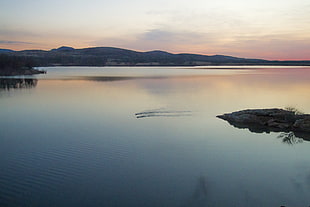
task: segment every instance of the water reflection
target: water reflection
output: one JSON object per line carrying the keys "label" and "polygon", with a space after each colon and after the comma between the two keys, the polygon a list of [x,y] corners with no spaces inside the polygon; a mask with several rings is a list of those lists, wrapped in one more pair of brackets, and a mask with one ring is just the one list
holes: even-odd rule
{"label": "water reflection", "polygon": [[19,79],[0,78],[0,90],[7,90],[16,89],[33,88],[37,86],[38,79],[31,79],[17,78]]}
{"label": "water reflection", "polygon": [[[130,80],[147,79],[162,79],[166,77],[156,76],[151,77],[145,76],[81,76],[83,77],[78,77],[77,79],[88,80],[89,81],[110,82],[113,81],[123,81]],[[74,79],[77,77],[71,77]]]}
{"label": "water reflection", "polygon": [[[289,147],[276,137],[280,132],[268,140],[266,134],[261,134],[263,139],[255,139],[256,135],[247,132],[232,134],[235,129],[216,120],[215,116],[224,111],[247,108],[296,106],[307,113],[310,113],[310,70],[293,76],[282,70],[276,74],[190,77],[151,79],[130,79],[119,77],[104,77],[67,80],[51,78],[47,80],[35,77],[41,81],[34,90],[12,90],[14,95],[0,97],[1,117],[0,148],[0,206],[31,206],[95,206],[147,206],[151,207],[168,206],[174,207],[233,206],[279,206],[283,204],[290,206],[306,206],[304,202],[309,201],[310,182],[309,153],[308,143],[301,144],[297,147]],[[168,118],[155,116],[138,120],[134,113],[154,111],[156,109],[179,111],[190,110],[193,115]],[[290,178],[295,179],[297,184],[301,183],[305,193],[296,190],[294,183],[290,182]],[[208,171],[207,178],[198,176]],[[84,73],[89,75],[91,68]]]}
{"label": "water reflection", "polygon": [[206,206],[207,202],[207,198],[208,190],[207,180],[205,176],[202,176],[198,178],[196,186],[193,195],[180,207],[197,207]]}
{"label": "water reflection", "polygon": [[242,123],[230,122],[228,121],[230,125],[234,126],[235,128],[242,129],[247,129],[251,132],[256,133],[264,133],[277,132],[281,132],[278,138],[282,139],[283,143],[289,144],[291,145],[301,143],[304,141],[310,141],[310,133],[304,132],[296,132],[288,131],[284,129],[275,128],[261,125],[253,124],[249,123],[249,124]]}
{"label": "water reflection", "polygon": [[303,141],[303,139],[296,136],[294,132],[283,132],[277,137],[283,140],[282,141],[282,142],[288,144],[288,145],[292,145],[300,143],[304,142]]}
{"label": "water reflection", "polygon": [[308,186],[309,190],[310,188],[310,173],[309,173],[306,178],[306,182]]}

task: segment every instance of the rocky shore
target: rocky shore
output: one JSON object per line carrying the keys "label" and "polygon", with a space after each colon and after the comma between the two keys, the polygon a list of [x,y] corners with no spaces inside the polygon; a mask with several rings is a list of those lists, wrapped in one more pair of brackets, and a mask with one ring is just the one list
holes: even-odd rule
{"label": "rocky shore", "polygon": [[31,75],[45,73],[47,72],[35,69],[33,68],[37,65],[36,64],[33,57],[29,56],[21,56],[5,54],[0,54],[0,76],[14,76],[27,75]]}
{"label": "rocky shore", "polygon": [[9,69],[5,68],[7,69],[0,69],[0,76],[15,76],[24,75],[28,75],[43,74],[47,72],[45,71],[43,71],[31,68],[25,68],[13,69]]}
{"label": "rocky shore", "polygon": [[296,111],[274,108],[272,109],[249,109],[225,114],[216,116],[219,118],[227,121],[235,127],[240,128],[248,128],[250,131],[259,133],[266,132],[293,132],[296,134],[300,134],[302,138],[310,139],[310,114],[306,114],[296,113]]}

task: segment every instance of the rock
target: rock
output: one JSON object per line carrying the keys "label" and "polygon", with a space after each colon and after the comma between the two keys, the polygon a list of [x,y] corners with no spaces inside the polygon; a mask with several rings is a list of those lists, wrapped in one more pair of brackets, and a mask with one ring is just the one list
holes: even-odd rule
{"label": "rock", "polygon": [[249,109],[225,114],[217,116],[217,117],[227,121],[232,125],[238,128],[247,128],[253,132],[268,132],[272,131],[277,132],[290,132],[288,131],[310,133],[310,114],[297,114],[293,111],[286,110],[282,109],[274,108],[272,109]]}
{"label": "rock", "polygon": [[295,121],[294,125],[293,126],[294,129],[297,130],[301,131],[310,132],[310,117],[305,117],[307,118],[300,119]]}
{"label": "rock", "polygon": [[216,117],[229,121],[241,123],[253,123],[261,125],[266,125],[269,123],[274,123],[278,122],[281,123],[294,122],[295,120],[291,118],[294,117],[294,112],[287,111],[282,109],[255,109],[251,110],[247,109],[249,110],[244,110],[226,114],[220,115]]}

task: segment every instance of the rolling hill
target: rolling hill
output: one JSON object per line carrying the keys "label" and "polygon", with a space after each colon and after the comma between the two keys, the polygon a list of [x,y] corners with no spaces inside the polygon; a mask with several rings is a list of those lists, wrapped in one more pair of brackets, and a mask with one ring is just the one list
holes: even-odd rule
{"label": "rolling hill", "polygon": [[213,56],[194,54],[188,54],[184,53],[180,54],[175,54],[163,51],[155,50],[156,51],[140,52],[126,49],[111,47],[96,47],[79,49],[75,49],[71,47],[63,46],[62,47],[50,50],[31,50],[15,51],[3,49],[0,49],[1,54],[27,57],[32,59],[36,66],[192,66],[215,65],[310,65],[310,61],[270,61],[259,59],[250,59],[221,55],[211,55]]}

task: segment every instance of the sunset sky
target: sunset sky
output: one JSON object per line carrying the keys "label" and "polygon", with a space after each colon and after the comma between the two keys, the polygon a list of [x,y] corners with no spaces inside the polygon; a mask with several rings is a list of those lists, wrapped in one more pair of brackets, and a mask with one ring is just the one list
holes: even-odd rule
{"label": "sunset sky", "polygon": [[79,48],[101,46],[108,46],[119,47],[141,51],[158,50],[163,50],[174,53],[196,53],[209,55],[216,54],[230,55],[241,57],[271,59],[310,60],[310,0],[304,0],[189,0],[77,0],[0,0],[0,48],[19,50],[28,49],[51,49],[64,45]]}

